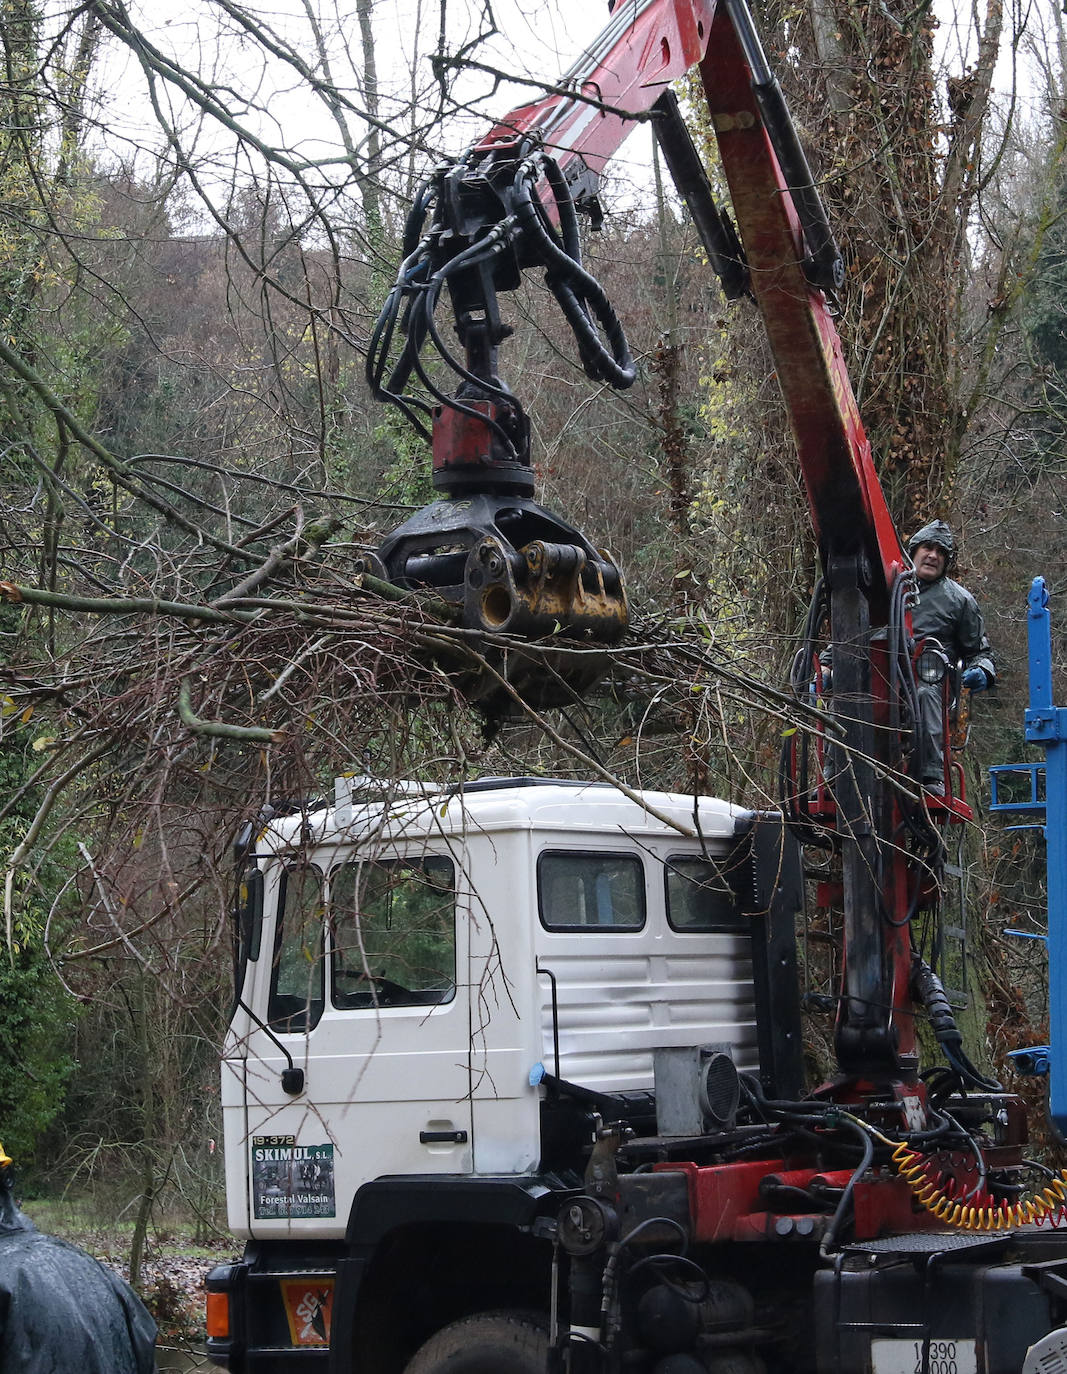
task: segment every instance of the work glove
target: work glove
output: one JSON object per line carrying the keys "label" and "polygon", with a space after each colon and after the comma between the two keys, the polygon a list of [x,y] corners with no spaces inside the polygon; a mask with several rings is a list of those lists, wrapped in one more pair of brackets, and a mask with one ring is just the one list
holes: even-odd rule
{"label": "work glove", "polygon": [[980,667],[975,666],[965,670],[962,676],[962,684],[973,692],[985,691],[988,685],[985,671]]}

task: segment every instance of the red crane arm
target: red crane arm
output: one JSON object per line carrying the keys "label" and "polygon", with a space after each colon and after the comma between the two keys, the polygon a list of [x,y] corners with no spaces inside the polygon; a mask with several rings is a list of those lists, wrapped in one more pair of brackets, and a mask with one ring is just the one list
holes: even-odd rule
{"label": "red crane arm", "polygon": [[[552,92],[511,112],[460,160],[438,170],[416,202],[405,238],[405,262],[372,341],[367,374],[376,395],[433,416],[434,484],[446,496],[395,530],[378,551],[385,575],[404,585],[431,585],[463,605],[469,627],[537,639],[564,627],[591,642],[614,642],[625,626],[625,596],[618,570],[608,555],[534,502],[528,424],[521,405],[497,375],[497,348],[510,331],[500,318],[496,293],[516,286],[523,269],[540,264],[578,341],[587,373],[620,387],[636,375],[620,324],[602,290],[581,266],[575,207],[594,210],[599,175],[639,119],[652,117],[668,164],[692,211],[728,295],[752,294],[763,317],[792,428],[824,571],[833,658],[832,714],[836,743],[826,749],[819,824],[836,832],[842,858],[844,973],[837,1028],[837,1057],[848,1074],[892,1083],[911,1101],[917,1064],[912,1007],[910,917],[929,898],[927,876],[941,852],[939,838],[914,802],[906,813],[892,779],[907,755],[906,733],[917,712],[903,574],[908,566],[877,478],[831,312],[842,265],[794,128],[743,0],[617,0],[606,29]],[[668,87],[694,67],[699,70],[740,237],[719,211]],[[428,338],[462,381],[454,397],[436,391],[418,356]],[[433,312],[447,290],[465,359],[450,355]],[[440,402],[436,408],[401,392],[413,371]],[[387,381],[389,342],[397,328],[407,340]]]}
{"label": "red crane arm", "polygon": [[875,471],[870,448],[843,358],[841,342],[824,293],[806,280],[802,264],[802,236],[793,202],[759,114],[735,30],[721,8],[716,14],[700,73],[751,276],[752,289],[764,320],[795,440],[815,529],[826,567],[829,553],[849,552],[861,538],[873,567],[880,568],[884,587],[890,586],[906,562]]}
{"label": "red crane arm", "polygon": [[[855,551],[859,545],[886,589],[907,564],[879,484],[826,295],[804,275],[805,239],[794,202],[753,92],[752,73],[737,27],[748,15],[736,5],[710,0],[618,0],[606,28],[547,96],[513,110],[475,147],[474,156],[497,154],[523,137],[536,136],[557,159],[566,180],[580,185],[595,177],[671,83],[698,66],[750,273],[750,286],[765,323],[796,444],[814,526],[825,564],[830,552]],[[745,40],[758,42],[748,29]]]}
{"label": "red crane arm", "polygon": [[576,158],[598,176],[641,118],[646,117],[663,90],[703,59],[716,5],[704,0],[625,0],[615,5],[608,25],[546,96],[513,110],[476,146],[479,153],[513,141],[516,135],[536,134],[556,156],[563,167]]}
{"label": "red crane arm", "polygon": [[[903,622],[898,580],[908,565],[876,474],[831,311],[825,271],[813,270],[820,231],[803,196],[818,197],[743,0],[619,0],[607,27],[551,94],[512,112],[477,145],[472,160],[510,157],[532,138],[552,154],[577,197],[595,192],[598,175],[640,118],[653,112],[668,85],[696,66],[699,72],[747,266],[749,288],[763,317],[791,425],[827,582],[835,668],[835,713],[846,747],[830,757],[834,778],[832,818],[842,842],[845,964],[837,1032],[838,1059],[853,1072],[911,1082],[915,1062],[909,914],[916,906],[917,872],[889,837],[901,833],[901,816],[891,788],[878,774],[900,766],[900,733],[888,728],[893,718],[886,628],[894,614]],[[816,206],[828,244],[833,242],[820,205]]]}

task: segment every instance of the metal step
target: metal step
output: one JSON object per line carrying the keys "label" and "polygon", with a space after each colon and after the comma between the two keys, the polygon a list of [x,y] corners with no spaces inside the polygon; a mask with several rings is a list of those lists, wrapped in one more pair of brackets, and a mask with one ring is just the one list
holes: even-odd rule
{"label": "metal step", "polygon": [[328,1347],[303,1348],[299,1347],[250,1347],[245,1354],[243,1367],[248,1374],[288,1374],[292,1371],[301,1371],[316,1367],[324,1370],[328,1368],[330,1352]]}
{"label": "metal step", "polygon": [[993,1251],[1007,1246],[1012,1233],[938,1232],[925,1231],[892,1236],[847,1244],[843,1248],[848,1253],[904,1259],[911,1257],[926,1259],[933,1256],[975,1251]]}

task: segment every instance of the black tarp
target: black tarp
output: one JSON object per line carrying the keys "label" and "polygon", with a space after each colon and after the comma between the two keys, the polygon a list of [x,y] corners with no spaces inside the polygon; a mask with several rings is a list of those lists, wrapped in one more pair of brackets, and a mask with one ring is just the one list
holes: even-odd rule
{"label": "black tarp", "polygon": [[15,1208],[9,1189],[0,1179],[0,1374],[154,1374],[156,1324],[129,1285],[85,1252],[61,1240],[38,1232],[31,1222]]}

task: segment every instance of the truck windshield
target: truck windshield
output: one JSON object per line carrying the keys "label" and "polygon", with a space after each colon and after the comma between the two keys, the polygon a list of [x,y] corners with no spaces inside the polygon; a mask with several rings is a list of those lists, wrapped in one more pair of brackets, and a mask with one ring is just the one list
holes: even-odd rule
{"label": "truck windshield", "polygon": [[456,992],[455,873],[452,861],[444,856],[428,856],[421,859],[350,863],[333,872],[330,903],[332,1001],[338,1009],[433,1004],[450,1001]]}

